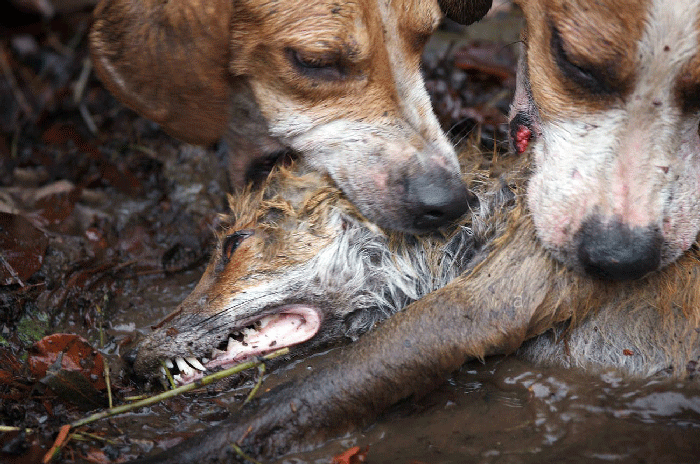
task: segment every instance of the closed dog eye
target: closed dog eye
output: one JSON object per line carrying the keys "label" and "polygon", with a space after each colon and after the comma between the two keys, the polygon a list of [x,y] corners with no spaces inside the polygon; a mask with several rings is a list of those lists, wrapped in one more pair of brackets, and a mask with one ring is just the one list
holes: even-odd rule
{"label": "closed dog eye", "polygon": [[579,87],[591,93],[601,95],[612,95],[620,92],[611,76],[611,71],[596,64],[585,64],[578,60],[571,57],[564,48],[564,42],[559,32],[556,27],[551,26],[551,50],[556,64],[565,78]]}
{"label": "closed dog eye", "polygon": [[286,54],[288,59],[292,66],[298,73],[315,80],[332,81],[337,81],[345,79],[348,73],[347,67],[343,63],[342,54],[330,52],[324,53],[307,53],[291,48],[286,48]]}

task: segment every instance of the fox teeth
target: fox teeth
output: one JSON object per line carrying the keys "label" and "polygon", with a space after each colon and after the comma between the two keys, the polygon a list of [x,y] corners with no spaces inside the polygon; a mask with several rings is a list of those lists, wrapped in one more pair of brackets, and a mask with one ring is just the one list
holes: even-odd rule
{"label": "fox teeth", "polygon": [[200,370],[201,371],[205,371],[206,369],[198,359],[194,357],[189,357],[184,359],[192,366],[196,369]]}
{"label": "fox teeth", "polygon": [[230,337],[228,340],[227,349],[227,351],[230,351],[235,347],[236,341],[234,338]]}
{"label": "fox teeth", "polygon": [[163,376],[167,378],[167,374],[166,369],[161,366],[160,367],[160,371]]}
{"label": "fox teeth", "polygon": [[242,332],[244,336],[247,336],[255,334],[257,331],[254,329],[248,328],[244,328]]}
{"label": "fox teeth", "polygon": [[182,373],[186,375],[190,375],[194,373],[193,369],[192,368],[182,357],[175,358],[175,362]]}
{"label": "fox teeth", "polygon": [[172,361],[173,360],[167,359],[164,362],[165,366],[170,369],[174,368],[174,365]]}

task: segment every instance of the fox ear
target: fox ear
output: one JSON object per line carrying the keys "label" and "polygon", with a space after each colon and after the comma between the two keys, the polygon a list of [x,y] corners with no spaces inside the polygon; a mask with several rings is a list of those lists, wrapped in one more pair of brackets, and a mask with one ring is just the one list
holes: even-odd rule
{"label": "fox ear", "polygon": [[93,23],[89,38],[91,56],[97,73],[107,88],[122,102],[144,116],[162,125],[167,132],[183,140],[193,143],[210,143],[219,139],[228,125],[230,109],[230,76],[228,70],[232,0],[103,0],[95,10]]}
{"label": "fox ear", "polygon": [[483,18],[491,7],[493,0],[437,0],[445,16],[458,23],[468,25]]}

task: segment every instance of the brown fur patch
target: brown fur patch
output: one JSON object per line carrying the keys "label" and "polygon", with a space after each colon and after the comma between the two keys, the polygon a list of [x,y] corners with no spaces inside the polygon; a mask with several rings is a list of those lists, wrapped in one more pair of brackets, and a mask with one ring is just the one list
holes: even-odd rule
{"label": "brown fur patch", "polygon": [[[609,108],[611,104],[624,98],[634,84],[637,61],[636,45],[643,33],[648,1],[626,0],[607,0],[599,2],[591,2],[583,0],[520,0],[520,4],[526,17],[528,58],[533,95],[539,106],[543,120],[560,119],[574,119],[579,116]],[[566,76],[558,65],[552,49],[553,27],[561,36],[563,49],[571,64],[607,82],[613,91],[594,96]]]}
{"label": "brown fur patch", "polygon": [[[189,0],[185,2],[165,2],[158,0],[141,0],[137,1],[101,1],[94,13],[96,19],[90,33],[90,53],[97,73],[110,91],[136,111],[160,124],[171,134],[191,143],[211,143],[219,139],[228,125],[230,107],[231,91],[227,67],[229,58],[228,41],[232,2],[228,0]],[[206,22],[207,28],[190,27]]]}

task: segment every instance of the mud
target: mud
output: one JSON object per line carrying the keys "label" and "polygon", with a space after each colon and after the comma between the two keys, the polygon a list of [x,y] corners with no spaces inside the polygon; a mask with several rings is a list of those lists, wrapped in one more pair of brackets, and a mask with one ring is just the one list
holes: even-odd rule
{"label": "mud", "polygon": [[[425,397],[400,404],[367,429],[327,443],[311,452],[288,455],[276,463],[294,464],[309,463],[328,464],[333,457],[354,446],[368,447],[367,462],[412,464],[435,463],[519,464],[549,462],[582,463],[697,463],[700,458],[700,385],[654,379],[626,379],[613,371],[593,375],[582,371],[533,366],[514,357],[488,359],[486,363],[473,362],[466,365],[439,388]],[[120,429],[128,440],[118,449],[122,457],[140,455],[170,447],[183,438],[217,423],[238,407],[252,385],[248,384],[232,392],[201,393],[170,401],[140,412],[112,419],[100,427],[112,433]],[[299,372],[313,369],[323,357],[334,355],[331,351],[296,363],[288,368],[268,376],[261,391],[289,379]]]}
{"label": "mud", "polygon": [[[368,447],[367,463],[437,463],[519,464],[549,462],[582,463],[697,463],[700,457],[697,444],[700,439],[700,386],[654,379],[642,380],[625,379],[613,371],[592,375],[581,371],[533,366],[514,357],[505,357],[467,364],[444,384],[426,397],[400,404],[367,429],[327,443],[315,451],[288,455],[277,464],[329,463],[333,457],[354,446]],[[236,409],[249,386],[234,391],[211,395],[202,394],[155,407],[148,411],[113,420],[113,426],[123,430],[131,440],[130,452],[140,454],[154,443],[161,447],[172,446],[177,439],[215,424],[227,415],[226,407]],[[263,390],[294,376],[297,372],[313,369],[324,356],[334,356],[332,351],[297,363],[284,371],[271,374],[263,384]]]}
{"label": "mud", "polygon": [[700,434],[700,387],[652,380],[625,380],[614,372],[591,375],[576,370],[543,369],[509,357],[488,360],[485,364],[471,362],[452,376],[448,382],[425,398],[400,405],[367,430],[326,444],[320,450],[286,457],[279,463],[327,463],[330,456],[352,446],[370,447],[367,456],[370,463],[457,463],[468,462],[489,464],[559,462],[576,463],[604,462],[629,463],[695,463],[700,457],[697,445]]}

